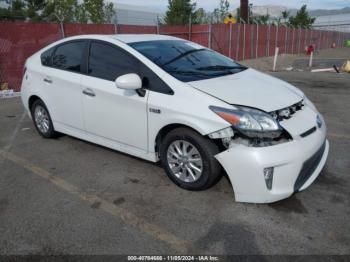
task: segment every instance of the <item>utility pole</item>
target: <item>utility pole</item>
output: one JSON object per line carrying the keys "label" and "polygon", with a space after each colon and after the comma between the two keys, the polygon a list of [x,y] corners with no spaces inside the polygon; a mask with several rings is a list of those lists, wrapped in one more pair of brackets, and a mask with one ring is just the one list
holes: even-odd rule
{"label": "utility pole", "polygon": [[240,3],[240,15],[241,19],[247,22],[248,20],[249,22],[249,0],[241,0]]}

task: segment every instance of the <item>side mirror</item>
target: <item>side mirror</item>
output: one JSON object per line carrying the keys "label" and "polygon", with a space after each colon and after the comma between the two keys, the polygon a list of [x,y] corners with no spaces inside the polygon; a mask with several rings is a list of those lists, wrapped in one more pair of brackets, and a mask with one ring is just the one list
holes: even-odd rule
{"label": "side mirror", "polygon": [[116,87],[121,89],[130,90],[134,90],[141,89],[142,87],[142,81],[140,77],[136,74],[132,73],[128,74],[126,74],[118,77],[115,81]]}

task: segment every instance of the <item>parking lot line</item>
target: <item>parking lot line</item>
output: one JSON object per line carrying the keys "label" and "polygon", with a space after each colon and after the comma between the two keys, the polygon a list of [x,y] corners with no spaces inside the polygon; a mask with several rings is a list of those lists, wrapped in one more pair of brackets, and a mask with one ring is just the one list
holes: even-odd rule
{"label": "parking lot line", "polygon": [[4,151],[0,151],[0,157],[6,160],[8,160],[49,181],[69,193],[78,197],[82,200],[90,204],[99,203],[99,208],[108,213],[122,220],[126,224],[134,227],[160,241],[164,242],[170,246],[170,247],[179,252],[188,252],[189,249],[193,250],[190,243],[155,225],[150,223],[139,217],[129,212],[124,208],[119,207],[95,195],[83,192],[79,188],[39,167],[25,159],[17,156],[12,153]]}
{"label": "parking lot line", "polygon": [[336,138],[349,139],[350,139],[350,136],[349,135],[341,134],[331,133],[327,133],[327,136]]}
{"label": "parking lot line", "polygon": [[25,118],[26,114],[26,112],[24,111],[21,116],[20,119],[16,125],[16,126],[13,132],[11,138],[10,136],[9,143],[3,148],[6,150],[12,149],[11,148],[13,143],[18,133],[20,127]]}

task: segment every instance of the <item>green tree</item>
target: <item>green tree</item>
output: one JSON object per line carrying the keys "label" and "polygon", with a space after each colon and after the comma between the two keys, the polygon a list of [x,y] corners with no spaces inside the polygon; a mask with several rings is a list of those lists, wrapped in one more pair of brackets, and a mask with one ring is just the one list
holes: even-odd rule
{"label": "green tree", "polygon": [[112,23],[113,21],[114,16],[115,18],[116,13],[114,8],[114,4],[113,3],[109,3],[104,6],[104,22],[107,23]]}
{"label": "green tree", "polygon": [[86,0],[80,4],[78,0],[48,0],[47,4],[44,10],[43,15],[47,21],[52,21],[57,22],[59,21],[66,22],[89,23],[87,22],[98,23],[110,23],[115,15],[115,12],[113,3],[109,3],[105,4],[104,0]]}
{"label": "green tree", "polygon": [[192,23],[195,24],[206,24],[211,22],[211,14],[206,12],[203,8],[200,8],[195,11],[193,16],[192,19]]}
{"label": "green tree", "polygon": [[229,9],[230,5],[231,4],[227,1],[229,0],[220,0],[219,5],[219,7],[214,9],[213,14],[213,23],[223,23],[224,21],[224,20],[228,14]]}
{"label": "green tree", "polygon": [[45,8],[47,4],[47,1],[45,0],[27,0],[25,1],[26,7],[26,15],[29,19],[34,21],[38,21],[42,20],[42,15],[41,15]]}
{"label": "green tree", "polygon": [[259,24],[263,25],[267,25],[269,23],[270,19],[270,15],[268,14],[264,15],[261,15],[254,18],[254,21]]}
{"label": "green tree", "polygon": [[107,4],[102,0],[84,0],[83,4],[85,9],[87,13],[88,20],[93,23],[107,23],[111,22],[112,19],[115,14],[114,6],[112,2]]}
{"label": "green tree", "polygon": [[11,10],[8,8],[0,8],[0,20],[13,20],[13,18]]}
{"label": "green tree", "polygon": [[78,1],[76,0],[64,0],[54,1],[50,0],[52,1],[48,1],[43,13],[43,17],[45,17],[45,20],[58,22],[76,22],[76,10],[78,7]]}
{"label": "green tree", "polygon": [[292,26],[297,27],[301,27],[310,29],[315,21],[315,18],[311,17],[308,12],[307,10],[307,6],[305,5],[303,5],[300,10],[298,10],[296,15],[289,18],[289,22]]}
{"label": "green tree", "polygon": [[190,17],[195,17],[195,10],[196,4],[192,4],[190,0],[168,0],[168,9],[166,13],[166,15],[164,19],[165,23],[169,25],[179,25],[188,24]]}
{"label": "green tree", "polygon": [[284,10],[286,11],[282,11],[282,18],[285,20],[283,21],[287,21],[287,19],[288,19],[290,15],[290,11]]}
{"label": "green tree", "polygon": [[88,16],[87,12],[85,8],[85,5],[81,4],[79,5],[77,5],[75,11],[75,22],[82,23],[88,23]]}
{"label": "green tree", "polygon": [[26,19],[25,8],[24,10],[25,5],[23,1],[19,0],[14,0],[9,8],[0,8],[0,20],[24,20]]}
{"label": "green tree", "polygon": [[115,12],[113,3],[107,3],[103,0],[84,0],[81,4],[79,0],[13,0],[11,7],[7,8],[0,8],[0,20],[23,20],[28,19],[34,21],[42,21],[40,20],[56,22],[60,21],[65,22],[73,22],[86,23],[90,22],[95,23],[108,23],[112,22]]}
{"label": "green tree", "polygon": [[282,16],[278,19],[281,21],[282,19],[283,21],[282,23],[286,25],[290,25],[289,24],[290,11],[285,10],[285,11],[282,12]]}
{"label": "green tree", "polygon": [[14,0],[12,3],[12,13],[15,18],[21,20],[25,20],[26,18],[25,9],[25,3],[21,0]]}

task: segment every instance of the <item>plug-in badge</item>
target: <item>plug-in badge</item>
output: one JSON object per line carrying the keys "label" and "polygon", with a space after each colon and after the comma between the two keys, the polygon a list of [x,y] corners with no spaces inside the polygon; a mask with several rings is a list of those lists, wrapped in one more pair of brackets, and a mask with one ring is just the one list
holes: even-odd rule
{"label": "plug-in badge", "polygon": [[149,108],[149,111],[152,113],[161,114],[161,110],[159,109],[153,108]]}

